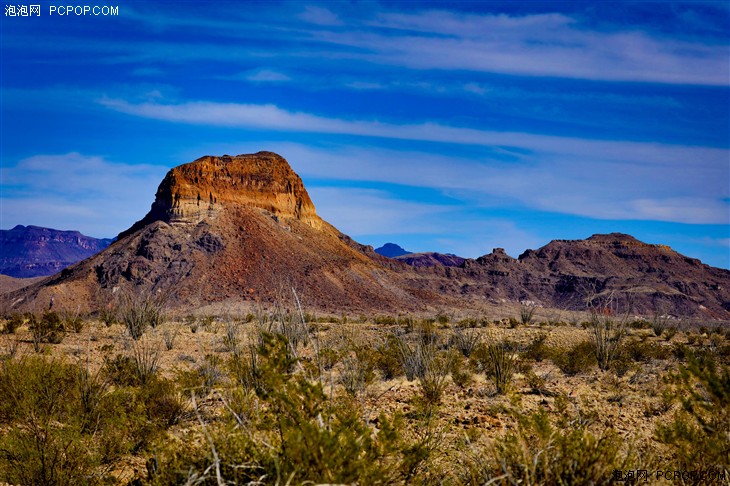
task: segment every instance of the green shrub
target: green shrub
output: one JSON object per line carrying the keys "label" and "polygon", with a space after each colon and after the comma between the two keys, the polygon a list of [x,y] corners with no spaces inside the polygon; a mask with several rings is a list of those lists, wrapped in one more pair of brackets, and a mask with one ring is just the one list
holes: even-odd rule
{"label": "green shrub", "polygon": [[379,484],[408,481],[414,477],[424,457],[418,443],[409,443],[401,437],[398,417],[392,420],[382,415],[378,419],[378,432],[373,431],[361,417],[361,409],[352,401],[346,398],[332,400],[326,395],[320,383],[307,380],[303,374],[294,372],[296,359],[289,352],[289,344],[283,336],[269,335],[263,335],[263,344],[257,349],[259,376],[262,384],[253,396],[263,404],[245,427],[239,427],[241,416],[231,417],[231,423],[207,424],[206,438],[200,445],[186,444],[183,452],[170,447],[160,453],[161,461],[154,480],[160,484],[183,483],[194,478],[196,482],[246,484],[265,482],[274,484],[337,483]]}
{"label": "green shrub", "polygon": [[588,328],[590,341],[593,345],[594,351],[599,369],[605,371],[609,369],[613,360],[617,357],[620,350],[621,343],[626,333],[626,317],[620,318],[614,317],[614,313],[610,308],[606,309],[600,309],[592,308],[591,317]]}
{"label": "green shrub", "polygon": [[375,316],[373,319],[374,324],[388,326],[396,325],[398,321],[395,317],[391,316]]}
{"label": "green shrub", "polygon": [[551,425],[545,410],[520,419],[517,431],[497,439],[490,455],[476,454],[468,464],[466,481],[475,484],[499,484],[503,485],[524,484],[581,484],[604,485],[613,484],[613,474],[614,470],[641,469],[633,452],[624,448],[625,440],[618,433],[608,430],[597,436],[578,425],[558,429]]}
{"label": "green shrub", "polygon": [[664,331],[664,339],[667,341],[671,341],[674,336],[676,335],[677,331],[677,327],[673,326],[668,326]]}
{"label": "green shrub", "polygon": [[110,382],[118,386],[137,386],[141,384],[140,376],[137,372],[137,367],[132,357],[118,353],[114,358],[105,357],[102,369],[105,376]]}
{"label": "green shrub", "polygon": [[459,326],[454,329],[452,334],[449,339],[449,347],[453,347],[462,353],[464,357],[468,358],[473,352],[481,340],[481,334],[476,330]]}
{"label": "green shrub", "polygon": [[350,349],[353,351],[348,353],[341,361],[341,369],[339,379],[340,384],[342,384],[348,394],[352,396],[356,396],[365,391],[368,385],[372,383],[375,377],[374,368],[375,358],[373,349],[367,346],[355,345],[351,343]]}
{"label": "green shrub", "polygon": [[518,358],[515,345],[507,340],[503,340],[498,342],[492,341],[480,344],[473,353],[472,359],[476,366],[477,370],[485,373],[488,378],[494,383],[497,393],[502,394],[507,393],[511,385],[512,378],[517,366]]}
{"label": "green shrub", "polygon": [[17,329],[24,324],[25,320],[22,314],[14,313],[6,320],[3,329],[3,333],[8,334],[14,334]]}
{"label": "green shrub", "polygon": [[466,361],[463,355],[457,351],[451,349],[450,360],[451,367],[450,371],[453,383],[461,388],[465,388],[471,384],[473,380],[472,374],[468,366],[466,366]]}
{"label": "green shrub", "polygon": [[596,364],[595,347],[590,341],[583,341],[574,345],[566,351],[555,349],[551,350],[551,359],[555,365],[559,367],[563,373],[570,376],[587,371]]}
{"label": "green shrub", "polygon": [[525,349],[523,356],[524,358],[533,360],[539,363],[550,356],[550,349],[546,343],[548,336],[546,333],[542,332],[534,337]]}
{"label": "green shrub", "polygon": [[[216,386],[220,383],[224,376],[223,363],[219,356],[212,354],[207,354],[202,361],[195,369],[182,371],[178,372],[177,380],[181,387],[185,389],[195,390],[197,395],[206,396]],[[233,358],[228,364],[229,368],[239,380],[246,381],[245,375],[249,372],[245,367],[245,362],[240,359],[240,355],[233,354]]]}
{"label": "green shrub", "polygon": [[669,378],[676,398],[680,401],[682,408],[676,412],[671,422],[658,425],[656,432],[657,439],[675,448],[679,468],[683,470],[722,471],[727,478],[730,473],[730,406],[730,369],[726,366],[718,365],[709,353],[694,354],[690,353],[687,357],[687,364]]}
{"label": "green shrub", "polygon": [[15,484],[102,484],[112,481],[109,473],[113,467],[130,448],[129,422],[122,406],[126,401],[116,392],[110,392],[98,378],[80,367],[56,360],[49,360],[36,356],[29,356],[19,360],[3,361],[0,367],[0,424],[5,431],[0,436],[0,481]]}
{"label": "green shrub", "polygon": [[653,359],[660,360],[667,360],[671,352],[668,347],[652,343],[648,341],[643,341],[634,339],[630,341],[627,341],[620,351],[620,354],[624,354],[632,361],[646,363]]}
{"label": "green shrub", "polygon": [[403,374],[404,370],[401,364],[401,351],[399,342],[399,338],[392,334],[388,334],[385,339],[377,344],[375,350],[375,368],[380,371],[381,375],[384,380],[390,380]]}
{"label": "green shrub", "polygon": [[45,312],[39,320],[32,316],[29,321],[33,345],[36,352],[39,352],[42,348],[42,343],[58,344],[62,342],[65,335],[65,329],[62,321],[58,314],[54,312]]}
{"label": "green shrub", "polygon": [[450,358],[448,353],[437,353],[427,358],[424,364],[425,368],[423,374],[418,378],[421,397],[426,405],[436,405],[440,403],[442,396],[447,384],[447,378],[452,367]]}

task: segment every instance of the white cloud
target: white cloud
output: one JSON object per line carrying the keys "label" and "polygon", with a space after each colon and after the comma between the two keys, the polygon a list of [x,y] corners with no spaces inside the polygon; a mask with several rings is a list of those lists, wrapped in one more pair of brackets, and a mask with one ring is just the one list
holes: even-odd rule
{"label": "white cloud", "polygon": [[[730,196],[729,150],[715,148],[640,142],[594,140],[514,132],[501,132],[428,123],[399,125],[374,121],[346,120],[284,110],[274,105],[263,105],[205,102],[192,102],[174,105],[155,103],[132,104],[123,100],[106,99],[99,101],[111,109],[138,116],[175,122],[273,130],[356,135],[397,139],[483,146],[509,150],[514,146],[519,163],[503,163],[488,159],[481,162],[420,154],[413,157],[413,166],[396,152],[389,155],[399,163],[393,165],[388,158],[378,158],[351,165],[365,177],[387,178],[392,182],[465,190],[480,194],[511,198],[538,209],[610,219],[641,219],[680,222],[725,224],[728,220],[728,204],[720,200]],[[361,158],[368,158],[366,150],[357,152]]]}
{"label": "white cloud", "polygon": [[279,144],[272,146],[294,163],[295,169],[305,177],[382,182],[433,188],[467,205],[486,207],[519,205],[539,210],[604,219],[627,220],[650,220],[687,223],[726,224],[730,219],[730,207],[724,199],[730,191],[729,168],[722,158],[692,167],[696,158],[687,147],[686,159],[677,156],[673,159],[668,158],[669,147],[641,163],[627,147],[624,161],[616,161],[614,152],[606,160],[600,152],[589,158],[565,154],[533,154],[523,163],[504,163],[484,158],[479,160],[421,152],[352,147],[314,148],[296,144]]}
{"label": "white cloud", "polygon": [[298,16],[301,20],[314,24],[326,26],[332,26],[341,25],[342,23],[336,14],[326,8],[312,5],[308,5]]}
{"label": "white cloud", "polygon": [[31,224],[59,229],[76,229],[87,235],[99,237],[112,237],[142,217],[150,208],[157,187],[167,168],[149,165],[135,165],[110,162],[101,157],[72,153],[61,155],[38,155],[24,159],[13,166],[2,167],[3,198],[0,212],[3,228]]}
{"label": "white cloud", "polygon": [[265,105],[198,101],[175,104],[166,104],[154,102],[134,104],[122,99],[102,98],[99,103],[116,111],[147,118],[192,124],[291,131],[356,135],[409,140],[506,147],[515,146],[530,150],[594,157],[599,154],[605,160],[634,160],[642,164],[663,164],[691,160],[700,166],[717,165],[718,160],[725,162],[728,156],[728,150],[702,147],[691,147],[642,142],[606,141],[516,132],[503,132],[445,125],[430,122],[414,124],[397,124],[375,121],[350,120],[331,118],[303,112],[292,112],[271,104]]}
{"label": "white cloud", "polygon": [[676,84],[699,84],[727,86],[730,81],[729,45],[707,44],[653,36],[638,30],[628,30],[604,32],[583,27],[573,18],[560,14],[544,14],[513,17],[505,15],[478,15],[444,11],[421,11],[414,13],[385,13],[370,24],[380,28],[367,31],[356,29],[344,31],[320,31],[313,33],[315,39],[335,45],[356,48],[353,57],[415,69],[458,70],[502,73],[527,76],[550,76],[596,80],[652,82]]}
{"label": "white cloud", "polygon": [[378,246],[386,242],[383,238],[405,245],[409,251],[438,251],[452,253],[465,257],[475,258],[490,252],[494,247],[502,247],[515,257],[524,250],[545,243],[540,238],[517,227],[513,222],[495,218],[484,218],[476,219],[464,215],[464,206],[425,203],[401,199],[383,190],[354,188],[311,186],[309,192],[320,216],[340,230],[360,241]]}
{"label": "white cloud", "polygon": [[442,205],[421,203],[394,198],[385,191],[370,189],[312,186],[308,190],[319,215],[345,233],[352,236],[373,234],[438,233],[443,232],[443,227],[433,219],[437,215],[454,210],[454,208]]}
{"label": "white cloud", "polygon": [[250,81],[259,82],[279,82],[290,81],[291,79],[289,76],[283,73],[266,69],[255,71],[246,74],[246,79]]}

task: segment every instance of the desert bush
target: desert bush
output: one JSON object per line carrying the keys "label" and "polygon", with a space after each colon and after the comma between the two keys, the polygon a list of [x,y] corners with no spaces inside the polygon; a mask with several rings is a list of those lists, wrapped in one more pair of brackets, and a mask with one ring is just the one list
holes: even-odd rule
{"label": "desert bush", "polygon": [[102,367],[102,371],[106,379],[118,386],[136,386],[140,385],[140,378],[133,358],[127,355],[121,354],[117,354],[114,358],[108,357],[104,357],[104,363]]}
{"label": "desert bush", "polygon": [[604,306],[596,307],[591,307],[591,313],[589,322],[588,331],[590,341],[593,345],[595,354],[599,369],[605,371],[609,369],[612,361],[616,358],[619,352],[622,341],[626,334],[626,328],[627,316],[617,317],[617,312],[614,306],[609,303]]}
{"label": "desert bush", "polygon": [[0,436],[0,481],[15,484],[102,484],[112,481],[110,473],[122,456],[130,450],[129,424],[122,406],[125,402],[117,392],[109,391],[97,376],[78,366],[34,356],[27,356],[22,359],[3,361],[0,366],[0,424],[5,431]]}
{"label": "desert bush", "polygon": [[375,347],[375,366],[384,380],[390,380],[404,373],[402,363],[401,346],[399,337],[389,332],[382,341],[378,342]]}
{"label": "desert bush", "polygon": [[518,361],[518,357],[516,353],[514,344],[506,340],[497,341],[493,339],[489,339],[488,341],[479,345],[473,354],[473,360],[478,370],[485,373],[488,378],[492,381],[498,394],[503,394],[508,392]]}
{"label": "desert bush", "polygon": [[587,371],[596,364],[595,347],[590,341],[581,341],[567,350],[563,350],[553,349],[550,353],[551,359],[556,366],[562,370],[565,374],[570,376]]}
{"label": "desert bush", "polygon": [[174,349],[176,339],[179,333],[179,328],[171,329],[169,327],[164,329],[162,334],[163,336],[163,341],[165,345],[166,350],[170,351]]}
{"label": "desert bush", "polygon": [[169,380],[154,377],[146,382],[139,392],[139,401],[145,405],[146,418],[154,424],[159,429],[165,429],[177,424],[188,414],[189,401],[177,390],[175,383]]}
{"label": "desert bush", "polygon": [[471,371],[467,365],[466,361],[463,355],[456,350],[451,349],[449,353],[450,373],[453,381],[459,388],[464,388],[473,382],[473,377]]}
{"label": "desert bush", "polygon": [[[397,324],[398,320],[393,316],[375,316],[373,319],[373,323],[377,325],[388,326],[392,326]],[[409,325],[405,320],[403,325]]]}
{"label": "desert bush", "polygon": [[163,319],[163,313],[168,295],[162,292],[155,292],[143,290],[136,292],[132,290],[119,292],[117,308],[117,313],[120,320],[126,327],[132,339],[139,340],[142,336],[148,327],[155,327],[162,323]]}
{"label": "desert bush", "polygon": [[65,329],[62,321],[58,314],[54,312],[45,312],[39,320],[32,315],[29,321],[33,345],[36,352],[40,352],[42,348],[42,343],[59,344],[65,336]]}
{"label": "desert bush", "polygon": [[341,360],[341,368],[339,378],[339,382],[344,388],[347,393],[352,396],[356,396],[364,392],[369,384],[375,379],[373,359],[371,359],[370,354],[367,349],[360,348],[353,351],[355,352],[350,353]]}
{"label": "desert bush", "polygon": [[519,310],[520,314],[520,324],[527,325],[531,324],[536,310],[537,306],[534,302],[530,301],[521,301]]}
{"label": "desert bush", "polygon": [[619,352],[619,356],[626,355],[630,361],[646,363],[653,359],[660,360],[664,360],[668,359],[670,352],[669,347],[645,341],[633,339],[626,342],[624,346],[622,346]]}
{"label": "desert bush", "polygon": [[328,371],[332,369],[342,358],[341,353],[335,349],[331,347],[324,347],[319,349],[318,356],[320,365],[321,365],[323,370]]}
{"label": "desert bush", "polygon": [[[191,370],[186,370],[178,372],[177,381],[182,388],[188,390],[194,390],[198,396],[204,396],[210,393],[212,389],[218,385],[224,378],[223,361],[218,355],[211,354],[207,354],[198,366]],[[238,378],[243,378],[247,370],[231,367],[236,365],[242,366],[243,362],[234,359],[228,362],[229,370],[233,370]]]}
{"label": "desert bush", "polygon": [[701,342],[701,337],[698,335],[689,331],[688,330],[686,334],[687,344],[690,345],[695,345],[698,341]]}
{"label": "desert bush", "polygon": [[522,356],[526,359],[530,359],[536,362],[540,362],[550,357],[550,353],[551,351],[549,347],[546,343],[549,334],[542,332],[540,334],[536,335],[526,347]]}
{"label": "desert bush", "polygon": [[677,327],[673,326],[669,326],[664,330],[664,334],[663,335],[665,340],[667,341],[671,341],[674,336],[676,335],[677,331]]}
{"label": "desert bush", "polygon": [[139,382],[143,385],[152,379],[157,375],[159,369],[160,353],[158,344],[144,341],[133,342],[131,347],[132,359]]}
{"label": "desert bush", "polygon": [[3,329],[3,333],[8,334],[14,334],[17,329],[24,324],[25,320],[23,316],[18,313],[14,313],[5,321]]}
{"label": "desert bush", "polygon": [[579,484],[608,485],[614,483],[613,474],[615,470],[639,469],[636,456],[632,450],[624,447],[625,440],[617,433],[611,430],[595,435],[579,425],[559,429],[551,425],[545,411],[541,411],[520,419],[517,431],[497,439],[489,455],[477,450],[468,464],[466,481],[475,484]]}
{"label": "desert bush", "polygon": [[223,337],[223,344],[228,351],[237,354],[240,350],[241,345],[240,328],[240,323],[233,319],[229,318],[224,321],[224,329],[225,333]]}
{"label": "desert bush", "polygon": [[652,330],[657,337],[661,336],[664,332],[669,326],[669,322],[671,318],[666,311],[662,308],[663,309],[657,309],[650,324]]}
{"label": "desert bush", "polygon": [[425,332],[418,328],[410,342],[407,335],[393,335],[393,336],[398,347],[400,364],[404,370],[407,379],[410,381],[424,376],[429,362],[434,361],[437,351],[436,334],[429,331]]}
{"label": "desert bush", "polygon": [[242,387],[245,392],[262,392],[264,385],[261,368],[260,369],[259,350],[254,343],[250,343],[245,352],[232,355],[227,364],[229,375],[233,381]]}
{"label": "desert bush", "polygon": [[12,359],[16,357],[20,348],[20,339],[17,337],[12,338],[8,336],[4,336],[2,343],[2,347],[0,347],[0,360],[8,359]]}
{"label": "desert bush", "polygon": [[117,311],[116,307],[112,304],[105,305],[107,306],[102,306],[98,313],[98,316],[101,322],[105,324],[106,327],[110,327],[118,322],[118,318]]}
{"label": "desert bush", "polygon": [[62,319],[65,330],[66,329],[74,330],[73,331],[78,334],[82,331],[85,323],[80,313],[80,309],[75,309],[77,310],[73,312],[67,311],[62,313]]}
{"label": "desert bush", "polygon": [[381,415],[378,420],[378,431],[374,432],[362,419],[358,407],[348,398],[333,400],[325,394],[320,383],[308,381],[303,374],[291,372],[296,368],[289,350],[290,345],[283,336],[266,334],[257,352],[262,385],[254,395],[262,403],[259,412],[250,416],[251,424],[239,428],[240,417],[230,417],[231,422],[219,425],[207,423],[199,415],[206,439],[201,445],[186,444],[184,454],[169,449],[162,452],[156,480],[161,484],[180,483],[212,483],[251,484],[262,483],[343,483],[376,484],[406,482],[413,477],[423,459],[416,452],[419,447],[404,440],[395,421]]}
{"label": "desert bush", "polygon": [[455,348],[462,353],[464,357],[468,358],[477,346],[481,339],[481,334],[476,330],[459,326],[454,329],[448,341],[448,345]]}
{"label": "desert bush", "polygon": [[679,469],[686,470],[712,471],[724,473],[726,479],[730,473],[730,434],[730,369],[726,366],[718,365],[710,353],[690,353],[687,357],[687,365],[681,365],[679,371],[667,378],[675,396],[683,407],[675,413],[672,422],[657,426],[656,437],[662,442],[670,445],[675,449]]}
{"label": "desert bush", "polygon": [[452,368],[452,360],[448,353],[441,352],[427,357],[424,363],[424,373],[418,377],[421,399],[428,405],[438,405],[440,401],[447,384],[447,378]]}

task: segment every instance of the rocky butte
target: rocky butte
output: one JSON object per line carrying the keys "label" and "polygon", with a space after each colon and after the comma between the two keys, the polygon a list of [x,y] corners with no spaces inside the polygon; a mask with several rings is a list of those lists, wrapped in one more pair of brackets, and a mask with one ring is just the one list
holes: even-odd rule
{"label": "rocky butte", "polygon": [[234,312],[272,303],[295,288],[307,309],[329,312],[434,312],[440,309],[483,309],[484,305],[529,300],[546,306],[584,310],[588,299],[611,293],[621,294],[636,312],[650,314],[658,310],[675,315],[730,320],[730,271],[707,266],[661,245],[650,245],[623,234],[595,235],[585,240],[557,240],[513,258],[500,249],[477,259],[463,259],[452,255],[420,254],[391,259],[376,253],[372,247],[360,245],[320,218],[301,180],[282,156],[269,152],[231,156],[206,156],[171,169],[160,184],[149,212],[103,251],[38,282],[0,296],[1,304],[20,310],[43,310],[53,295],[58,306],[90,310],[106,305],[117,292],[156,293],[166,296],[170,307]]}

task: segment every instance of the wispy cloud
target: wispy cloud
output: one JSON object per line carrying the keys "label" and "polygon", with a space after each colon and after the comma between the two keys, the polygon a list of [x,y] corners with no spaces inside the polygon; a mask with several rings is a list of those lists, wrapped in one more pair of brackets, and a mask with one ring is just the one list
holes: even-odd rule
{"label": "wispy cloud", "polygon": [[11,227],[17,224],[32,224],[60,229],[75,229],[92,236],[101,237],[111,237],[125,229],[147,212],[154,198],[155,190],[167,169],[162,167],[141,164],[135,165],[111,162],[101,157],[72,153],[60,155],[39,155],[24,159],[12,166],[2,167],[2,227]]}
{"label": "wispy cloud", "polygon": [[345,233],[354,236],[374,234],[408,234],[441,233],[445,229],[436,219],[443,219],[442,215],[455,209],[449,206],[404,200],[394,197],[384,190],[322,186],[313,185],[308,191],[319,212],[326,220]]}
{"label": "wispy cloud", "polygon": [[307,5],[303,11],[297,16],[302,20],[309,23],[327,26],[332,26],[341,25],[342,22],[335,13],[328,9],[323,7],[311,5]]}
{"label": "wispy cloud", "polygon": [[[478,73],[498,73],[521,76],[677,84],[727,86],[730,82],[730,48],[726,37],[719,43],[716,35],[708,39],[696,36],[690,38],[659,32],[638,24],[612,25],[599,28],[583,16],[560,13],[516,15],[500,14],[478,14],[444,10],[416,9],[404,12],[394,8],[369,8],[363,5],[351,6],[343,16],[325,6],[292,4],[287,7],[257,7],[250,10],[216,8],[190,12],[186,15],[162,14],[152,9],[126,9],[124,18],[163,32],[181,28],[198,29],[203,34],[198,42],[161,42],[106,39],[102,42],[81,42],[73,38],[25,39],[14,44],[35,45],[39,51],[52,50],[62,41],[64,49],[108,54],[100,61],[110,63],[159,62],[174,64],[194,60],[216,61],[228,64],[263,57],[286,62],[305,58],[340,62],[339,70],[346,71],[355,63],[358,70],[382,71],[384,67],[400,70],[459,71]],[[679,18],[689,25],[703,22],[686,9]],[[275,40],[268,45],[259,41],[263,38]]]}
{"label": "wispy cloud", "polygon": [[247,80],[257,82],[279,82],[292,80],[289,76],[283,73],[274,70],[262,69],[249,73],[246,77]]}
{"label": "wispy cloud", "polygon": [[[730,218],[730,206],[724,199],[730,190],[730,170],[722,158],[700,168],[690,166],[696,159],[691,148],[684,148],[686,159],[676,158],[668,163],[664,157],[671,152],[672,147],[665,147],[644,165],[628,160],[622,162],[603,158],[598,151],[589,159],[568,154],[533,154],[524,163],[504,163],[487,158],[473,159],[422,152],[387,150],[374,148],[344,147],[318,149],[295,144],[280,144],[278,149],[297,163],[297,170],[308,177],[381,182],[440,189],[445,194],[464,202],[465,207],[507,207],[516,205],[543,211],[614,220],[650,220],[702,224],[725,224]],[[626,150],[626,159],[632,158],[631,152]]]}
{"label": "wispy cloud", "polygon": [[703,147],[689,147],[651,143],[606,141],[515,132],[503,132],[464,127],[455,127],[432,122],[401,124],[373,121],[339,119],[303,112],[290,111],[271,104],[250,104],[198,101],[175,104],[153,103],[131,103],[122,99],[102,98],[97,101],[108,108],[124,113],[141,117],[174,122],[202,125],[355,135],[410,140],[489,146],[520,147],[524,149],[582,156],[600,157],[607,160],[634,160],[643,164],[659,164],[671,162],[686,162],[691,154],[694,164],[717,166],[718,162],[727,160],[728,150]]}
{"label": "wispy cloud", "polygon": [[502,247],[515,256],[528,248],[533,248],[545,243],[539,237],[518,227],[514,222],[492,217],[473,218],[463,215],[463,206],[427,203],[402,199],[384,190],[322,186],[313,185],[309,190],[319,214],[342,231],[363,241],[377,246],[389,241],[395,241],[403,245],[410,251],[432,251],[438,247],[444,252],[454,253],[461,256],[475,258],[489,252],[495,247]]}
{"label": "wispy cloud", "polygon": [[693,42],[658,36],[631,28],[606,32],[588,28],[573,18],[562,14],[545,14],[520,16],[467,14],[449,11],[421,11],[414,13],[384,13],[371,24],[391,31],[320,31],[313,34],[317,40],[360,49],[358,56],[374,61],[417,69],[453,69],[530,76],[549,76],[595,80],[651,82],[677,84],[729,85],[730,49],[727,44]]}
{"label": "wispy cloud", "polygon": [[[123,100],[104,99],[99,102],[112,109],[133,115],[173,122],[258,129],[354,135],[395,139],[516,149],[517,162],[506,163],[488,159],[485,163],[441,157],[429,165],[421,162],[409,168],[399,156],[399,168],[377,167],[379,173],[405,172],[397,182],[411,184],[420,179],[425,184],[509,197],[543,210],[614,219],[642,219],[696,223],[725,223],[728,219],[728,204],[722,200],[730,195],[729,150],[715,148],[620,141],[607,141],[514,132],[504,132],[449,126],[434,123],[400,124],[330,118],[302,112],[291,112],[272,105],[195,102],[174,105],[155,103],[132,104]],[[362,167],[371,167],[372,162],[364,161]]]}

